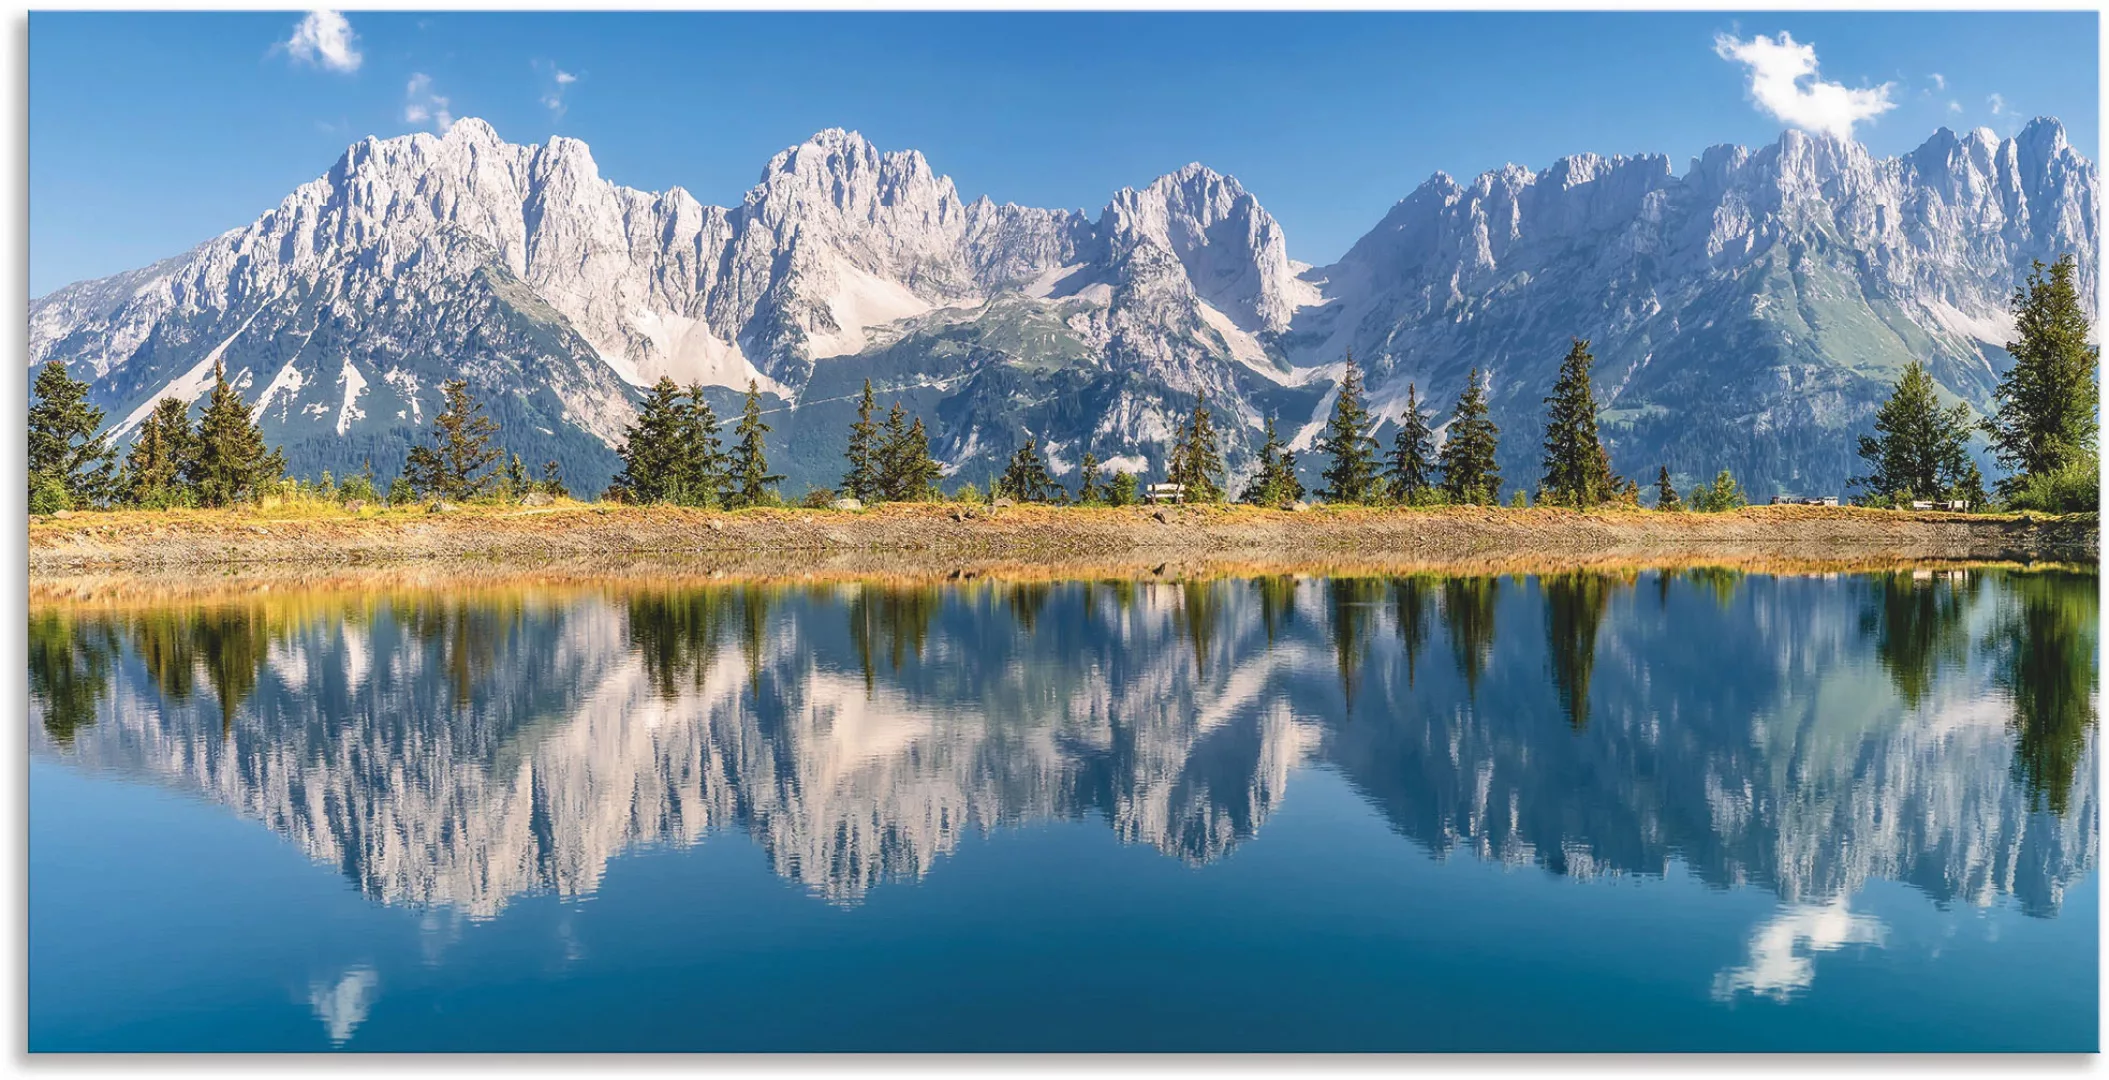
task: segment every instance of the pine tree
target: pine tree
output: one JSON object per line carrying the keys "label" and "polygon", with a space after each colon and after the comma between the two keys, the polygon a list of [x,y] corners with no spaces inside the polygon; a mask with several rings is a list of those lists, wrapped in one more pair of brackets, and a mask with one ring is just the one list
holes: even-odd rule
{"label": "pine tree", "polygon": [[189,481],[201,505],[215,507],[262,498],[269,486],[283,478],[285,466],[281,450],[266,450],[260,430],[252,420],[250,410],[226,378],[223,363],[215,361],[214,385],[198,424],[195,449]]}
{"label": "pine tree", "polygon": [[712,407],[706,399],[703,386],[697,383],[690,385],[684,420],[682,452],[684,456],[685,502],[690,505],[713,507],[725,505],[729,498],[728,458],[722,444],[720,423]]}
{"label": "pine tree", "polygon": [[1224,463],[1206,395],[1198,397],[1188,423],[1182,428],[1168,465],[1168,482],[1183,485],[1185,501],[1196,503],[1221,502],[1222,490],[1216,479],[1224,472]]}
{"label": "pine tree", "polygon": [[1240,495],[1240,501],[1252,505],[1279,507],[1290,505],[1302,498],[1304,491],[1296,473],[1295,457],[1278,436],[1274,417],[1270,415],[1266,420],[1259,467]]}
{"label": "pine tree", "polygon": [[1327,486],[1318,494],[1328,502],[1355,503],[1369,502],[1376,494],[1376,442],[1368,433],[1370,421],[1363,395],[1363,379],[1359,368],[1349,352],[1347,356],[1331,419],[1314,447],[1332,459],[1323,475]]}
{"label": "pine tree", "polygon": [[1400,419],[1400,429],[1395,438],[1388,470],[1391,498],[1402,503],[1410,503],[1433,485],[1435,466],[1434,435],[1420,406],[1416,387],[1409,382],[1409,392],[1405,410]]}
{"label": "pine tree", "polygon": [[1665,465],[1659,469],[1657,484],[1658,498],[1656,509],[1664,511],[1680,511],[1684,509],[1684,505],[1676,490],[1666,467]]}
{"label": "pine tree", "polygon": [[878,497],[894,501],[919,501],[930,498],[942,471],[929,454],[927,432],[920,417],[908,424],[904,408],[897,401],[892,407],[878,455],[880,470]]}
{"label": "pine tree", "polygon": [[121,485],[125,501],[135,506],[165,508],[186,502],[192,497],[184,479],[192,469],[196,439],[189,422],[189,405],[180,398],[162,398],[140,425],[123,470]]}
{"label": "pine tree", "polygon": [[1048,500],[1053,484],[1044,456],[1040,453],[1036,438],[1029,437],[1026,443],[1016,451],[998,482],[996,493],[1019,502],[1042,502]]}
{"label": "pine tree", "polygon": [[739,441],[733,451],[729,469],[730,496],[727,505],[736,508],[753,507],[768,500],[771,486],[785,478],[781,474],[769,474],[765,450],[765,434],[773,429],[762,419],[758,382],[750,379],[741,420],[734,429]]}
{"label": "pine tree", "polygon": [[529,489],[529,483],[523,462],[518,454],[513,453],[506,467],[504,482],[504,493],[508,499],[517,499],[525,495]]}
{"label": "pine tree", "polygon": [[1135,505],[1137,501],[1137,482],[1135,477],[1124,470],[1116,470],[1109,482],[1107,492],[1107,501],[1110,506],[1119,507]]}
{"label": "pine tree", "polygon": [[1877,410],[1874,426],[1878,435],[1859,438],[1858,454],[1870,464],[1870,474],[1849,480],[1870,497],[1894,496],[1905,499],[1968,498],[1974,467],[1969,457],[1968,440],[1975,426],[1968,405],[1960,403],[1948,410],[1940,406],[1934,382],[1917,360],[1910,362],[1894,387],[1891,397]]}
{"label": "pine tree", "polygon": [[1455,409],[1440,455],[1444,489],[1453,502],[1497,506],[1502,481],[1496,462],[1499,431],[1488,415],[1486,381],[1476,366],[1468,377],[1468,384]]}
{"label": "pine tree", "polygon": [[1101,502],[1103,495],[1099,483],[1100,462],[1092,452],[1086,451],[1081,458],[1080,467],[1080,480],[1077,500],[1080,504],[1091,505]]}
{"label": "pine tree", "polygon": [[1694,490],[1689,501],[1693,510],[1701,512],[1725,512],[1747,505],[1745,496],[1729,470],[1723,469],[1710,485],[1702,485]]}
{"label": "pine tree", "polygon": [[875,503],[882,497],[877,450],[877,425],[873,419],[875,398],[871,380],[866,377],[855,421],[852,425],[845,455],[850,466],[841,483],[844,494],[866,503]]}
{"label": "pine tree", "polygon": [[32,513],[104,504],[115,491],[115,456],[105,437],[97,433],[105,414],[87,403],[88,384],[71,379],[62,363],[51,361],[40,370],[33,387],[38,402],[28,410],[27,475]]}
{"label": "pine tree", "polygon": [[499,428],[469,392],[464,379],[445,380],[441,388],[447,406],[434,420],[434,442],[411,448],[405,470],[413,488],[423,497],[459,501],[479,496],[495,486],[499,478],[494,468],[503,452],[490,444]]}
{"label": "pine tree", "polygon": [[2005,346],[2016,362],[1994,392],[1998,409],[1984,423],[1998,461],[2014,473],[2000,487],[2010,493],[2026,485],[2029,478],[2048,475],[2085,460],[2096,450],[2099,347],[2087,344],[2088,326],[2074,282],[2078,264],[2069,253],[2048,269],[2036,261],[2024,286],[2017,289],[2012,301],[2018,339]]}
{"label": "pine tree", "polygon": [[654,385],[632,423],[626,427],[622,458],[625,464],[613,482],[629,501],[641,504],[676,501],[682,491],[687,452],[684,428],[688,421],[679,386],[669,377],[662,376]]}
{"label": "pine tree", "polygon": [[545,463],[539,483],[539,491],[554,498],[565,498],[570,495],[562,475],[559,463],[552,459]]}
{"label": "pine tree", "polygon": [[1574,508],[1586,508],[1608,500],[1614,492],[1606,453],[1598,438],[1597,409],[1589,373],[1594,360],[1586,340],[1575,339],[1562,365],[1551,396],[1542,400],[1550,406],[1544,444],[1542,500]]}

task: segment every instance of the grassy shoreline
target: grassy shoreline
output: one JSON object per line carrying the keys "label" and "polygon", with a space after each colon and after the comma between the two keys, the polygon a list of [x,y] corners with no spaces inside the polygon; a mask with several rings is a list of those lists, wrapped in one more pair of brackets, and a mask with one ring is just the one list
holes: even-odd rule
{"label": "grassy shoreline", "polygon": [[1158,563],[1342,564],[1411,567],[1796,561],[1818,563],[2003,560],[2097,563],[2098,518],[1900,512],[1846,507],[1754,507],[1722,513],[1448,507],[1421,509],[1341,507],[1292,512],[1244,507],[1101,508],[897,503],[858,511],[763,509],[728,512],[561,502],[549,507],[471,506],[436,514],[414,507],[350,511],[314,504],[215,511],[112,511],[32,518],[27,541],[31,582],[87,572],[148,573],[296,571],[322,573],[363,567],[437,565],[498,571],[561,565],[579,573],[639,561],[700,560],[722,571],[748,564],[797,574],[830,566],[916,572],[985,564],[1149,567]]}

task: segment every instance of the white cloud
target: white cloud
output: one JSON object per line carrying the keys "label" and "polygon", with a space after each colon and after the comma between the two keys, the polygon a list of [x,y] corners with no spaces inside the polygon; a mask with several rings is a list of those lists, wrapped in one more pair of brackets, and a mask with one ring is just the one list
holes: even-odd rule
{"label": "white cloud", "polygon": [[1946,81],[1944,75],[1936,72],[1929,76],[1935,90],[1943,92],[1946,88]]}
{"label": "white cloud", "polygon": [[1991,114],[1995,116],[2004,114],[2008,108],[2007,103],[2002,94],[1994,93],[1988,97],[1987,101]]}
{"label": "white cloud", "polygon": [[544,72],[549,81],[548,87],[540,99],[540,103],[549,110],[553,118],[561,118],[566,110],[565,95],[568,87],[578,81],[578,76],[562,69],[547,61],[536,61],[534,65],[538,71]]}
{"label": "white cloud", "polygon": [[356,72],[364,59],[358,48],[358,38],[343,15],[332,10],[317,10],[309,13],[297,24],[290,39],[281,44],[293,58],[341,73]]}
{"label": "white cloud", "polygon": [[449,99],[434,92],[431,78],[425,73],[413,73],[406,85],[404,115],[405,122],[422,125],[429,124],[438,132],[444,133],[454,122]]}
{"label": "white cloud", "polygon": [[1783,31],[1776,41],[1761,33],[1746,42],[1726,33],[1715,36],[1715,54],[1749,68],[1751,97],[1760,109],[1793,127],[1849,139],[1854,123],[1871,119],[1895,107],[1890,97],[1893,83],[1870,88],[1849,88],[1842,84],[1822,81],[1818,76],[1817,58],[1813,45],[1798,43]]}
{"label": "white cloud", "polygon": [[1949,100],[1947,107],[1949,112],[1958,114],[1964,111],[1962,106],[1958,100]]}
{"label": "white cloud", "polygon": [[1775,915],[1755,928],[1747,944],[1749,963],[1717,973],[1713,991],[1715,998],[1728,1001],[1742,991],[1784,1002],[1811,984],[1815,974],[1814,956],[1855,945],[1883,947],[1887,930],[1876,917],[1850,912],[1843,898],[1825,904],[1795,903],[1782,905]]}

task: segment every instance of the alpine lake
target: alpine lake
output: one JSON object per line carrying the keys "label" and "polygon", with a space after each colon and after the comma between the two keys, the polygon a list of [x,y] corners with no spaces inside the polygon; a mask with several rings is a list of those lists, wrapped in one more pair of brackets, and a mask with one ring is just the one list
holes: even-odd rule
{"label": "alpine lake", "polygon": [[1841,571],[1642,567],[1506,574],[1354,573],[810,578],[668,577],[33,596],[29,616],[28,1044],[33,1051],[2088,1051],[2098,1049],[2098,574],[2093,568],[1947,565]]}

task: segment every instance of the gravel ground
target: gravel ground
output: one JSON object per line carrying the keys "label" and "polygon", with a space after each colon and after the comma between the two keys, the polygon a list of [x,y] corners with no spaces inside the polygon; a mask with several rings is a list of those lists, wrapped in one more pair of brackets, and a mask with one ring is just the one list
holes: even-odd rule
{"label": "gravel ground", "polygon": [[559,568],[567,574],[668,562],[765,574],[817,571],[926,573],[991,567],[1075,569],[1233,564],[1443,567],[1796,561],[1814,564],[1962,560],[2099,562],[2096,517],[2037,518],[1800,507],[1758,507],[1722,514],[1450,508],[1428,510],[1332,509],[1297,512],[1228,508],[1106,509],[898,505],[857,512],[762,510],[729,513],[679,509],[562,505],[555,507],[285,516],[266,510],[85,513],[31,519],[28,546],[31,583],[101,571],[160,576],[255,574],[273,577],[325,575],[363,567],[417,567],[481,573]]}

